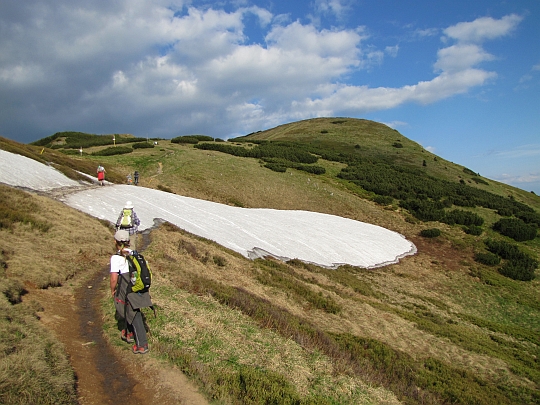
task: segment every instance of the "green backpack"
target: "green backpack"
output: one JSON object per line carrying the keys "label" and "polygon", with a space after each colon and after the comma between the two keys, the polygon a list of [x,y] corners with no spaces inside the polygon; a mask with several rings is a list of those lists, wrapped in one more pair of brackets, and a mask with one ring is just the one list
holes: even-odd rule
{"label": "green backpack", "polygon": [[132,214],[133,210],[132,209],[124,208],[123,210],[123,214],[120,225],[121,228],[130,228],[132,225]]}
{"label": "green backpack", "polygon": [[146,260],[143,255],[136,251],[132,251],[132,252],[127,258],[129,265],[129,277],[131,281],[130,285],[128,289],[130,288],[131,292],[148,292],[151,285],[152,275],[150,268]]}

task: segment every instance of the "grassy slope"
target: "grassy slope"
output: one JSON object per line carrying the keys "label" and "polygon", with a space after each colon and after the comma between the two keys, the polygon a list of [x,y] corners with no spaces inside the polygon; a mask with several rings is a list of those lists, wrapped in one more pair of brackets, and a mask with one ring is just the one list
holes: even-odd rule
{"label": "grassy slope", "polygon": [[[231,404],[237,398],[261,397],[261,392],[249,392],[249,387],[283,398],[303,398],[310,403],[391,403],[396,401],[438,403],[443,400],[461,403],[527,403],[538,401],[540,378],[538,374],[540,311],[537,280],[527,283],[510,280],[472,260],[473,249],[482,247],[481,238],[464,234],[459,228],[437,224],[444,234],[435,240],[418,239],[418,231],[436,224],[407,223],[407,214],[395,209],[383,209],[365,198],[368,194],[334,178],[342,165],[330,162],[318,162],[328,169],[323,177],[300,172],[276,173],[262,167],[259,162],[162,141],[153,150],[138,150],[129,155],[99,158],[100,162],[121,176],[139,169],[142,186],[170,189],[179,194],[240,206],[311,210],[340,215],[388,227],[415,241],[419,253],[394,265],[372,271],[345,268],[330,272],[320,268],[293,263],[288,265],[262,261],[251,262],[218,246],[167,226],[155,231],[147,253],[157,277],[153,297],[162,309],[157,319],[150,318],[153,352],[182,367],[188,374],[203,384],[208,395]],[[392,156],[420,167],[430,153],[383,125],[361,120],[319,119],[290,124],[250,136],[260,139],[291,139],[322,143],[339,141],[345,150],[361,144],[360,152],[380,156]],[[508,195],[539,209],[539,198],[526,192],[486,179],[492,192]],[[437,158],[437,165],[429,163],[426,168],[436,175],[438,170],[450,179],[468,178],[461,167]],[[107,300],[103,309],[109,314],[107,332],[115,339],[114,320]],[[538,239],[524,244],[538,255]],[[398,139],[405,146],[398,151],[390,145]],[[92,161],[94,167],[97,158],[85,157],[82,161]],[[243,388],[239,381],[250,381]]]}

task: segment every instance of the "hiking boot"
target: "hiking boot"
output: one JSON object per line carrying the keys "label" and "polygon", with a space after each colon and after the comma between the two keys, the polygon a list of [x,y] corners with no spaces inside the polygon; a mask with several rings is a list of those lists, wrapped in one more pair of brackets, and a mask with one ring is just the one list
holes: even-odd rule
{"label": "hiking boot", "polygon": [[142,346],[139,346],[135,344],[132,349],[133,353],[136,354],[144,354],[148,352],[148,345],[146,344]]}
{"label": "hiking boot", "polygon": [[121,339],[126,342],[129,343],[133,343],[134,341],[133,335],[134,336],[133,332],[128,332],[126,336],[126,331],[125,329],[121,331]]}

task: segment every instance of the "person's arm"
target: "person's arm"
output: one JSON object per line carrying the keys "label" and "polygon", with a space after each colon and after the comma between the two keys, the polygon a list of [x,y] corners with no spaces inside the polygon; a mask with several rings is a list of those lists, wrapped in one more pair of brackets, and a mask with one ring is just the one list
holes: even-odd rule
{"label": "person's arm", "polygon": [[133,223],[137,228],[140,224],[140,220],[134,210],[133,213]]}
{"label": "person's arm", "polygon": [[110,283],[111,295],[114,296],[118,280],[118,273],[114,272],[111,272],[110,275]]}
{"label": "person's arm", "polygon": [[123,211],[122,211],[119,216],[116,222],[116,228],[118,228],[120,226],[123,215]]}

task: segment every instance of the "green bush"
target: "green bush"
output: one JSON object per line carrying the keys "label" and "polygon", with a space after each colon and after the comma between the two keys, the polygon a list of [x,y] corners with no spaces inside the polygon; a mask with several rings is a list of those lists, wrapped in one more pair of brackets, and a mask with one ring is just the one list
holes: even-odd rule
{"label": "green bush", "polygon": [[535,275],[534,273],[537,266],[537,262],[531,258],[527,258],[519,261],[508,261],[499,269],[499,273],[505,276],[515,280],[524,281],[530,281],[534,279]]}
{"label": "green bush", "polygon": [[466,232],[465,233],[475,236],[478,236],[482,234],[483,233],[483,229],[479,226],[473,225],[466,227],[464,231]]}
{"label": "green bush", "polygon": [[278,172],[286,172],[287,166],[283,166],[285,165],[278,163],[274,163],[268,162],[270,163],[267,163],[263,166],[273,171]]}
{"label": "green bush", "polygon": [[537,226],[534,224],[527,224],[522,220],[518,218],[502,218],[493,225],[494,230],[519,242],[536,239],[537,234]]}
{"label": "green bush", "polygon": [[500,216],[509,217],[513,215],[513,210],[509,208],[501,208],[497,210],[497,214]]}
{"label": "green bush", "polygon": [[110,148],[103,149],[103,150],[92,153],[93,156],[111,156],[116,155],[127,154],[133,152],[133,148],[129,147],[108,147]]}
{"label": "green bush", "polygon": [[431,228],[429,229],[425,229],[420,232],[421,237],[432,238],[440,236],[441,233],[440,229],[435,228]]}
{"label": "green bush", "polygon": [[184,144],[198,144],[199,140],[197,137],[193,136],[179,136],[181,137],[176,137],[171,139],[171,143]]}
{"label": "green bush", "polygon": [[480,253],[475,253],[474,260],[480,263],[490,266],[494,266],[499,264],[501,260],[500,257],[495,254],[487,252],[486,253],[482,253],[478,252]]}
{"label": "green bush", "polygon": [[326,172],[325,168],[320,166],[310,165],[297,165],[296,164],[295,169],[307,172],[313,174],[318,175],[325,174]]}
{"label": "green bush", "polygon": [[137,143],[134,143],[132,146],[133,149],[139,149],[150,148],[154,148],[154,145],[150,143],[146,142],[141,142]]}
{"label": "green bush", "polygon": [[518,246],[502,241],[497,241],[489,239],[484,242],[490,252],[498,255],[508,261],[499,269],[499,273],[512,279],[523,281],[529,281],[535,278],[534,272],[538,265],[538,261],[531,256],[521,251]]}
{"label": "green bush", "polygon": [[384,196],[378,195],[373,198],[373,201],[380,205],[391,205],[394,199],[393,198],[389,196]]}
{"label": "green bush", "polygon": [[456,209],[448,212],[445,215],[442,219],[442,222],[452,225],[456,224],[463,225],[469,225],[480,226],[484,224],[484,219],[475,213],[468,211]]}

